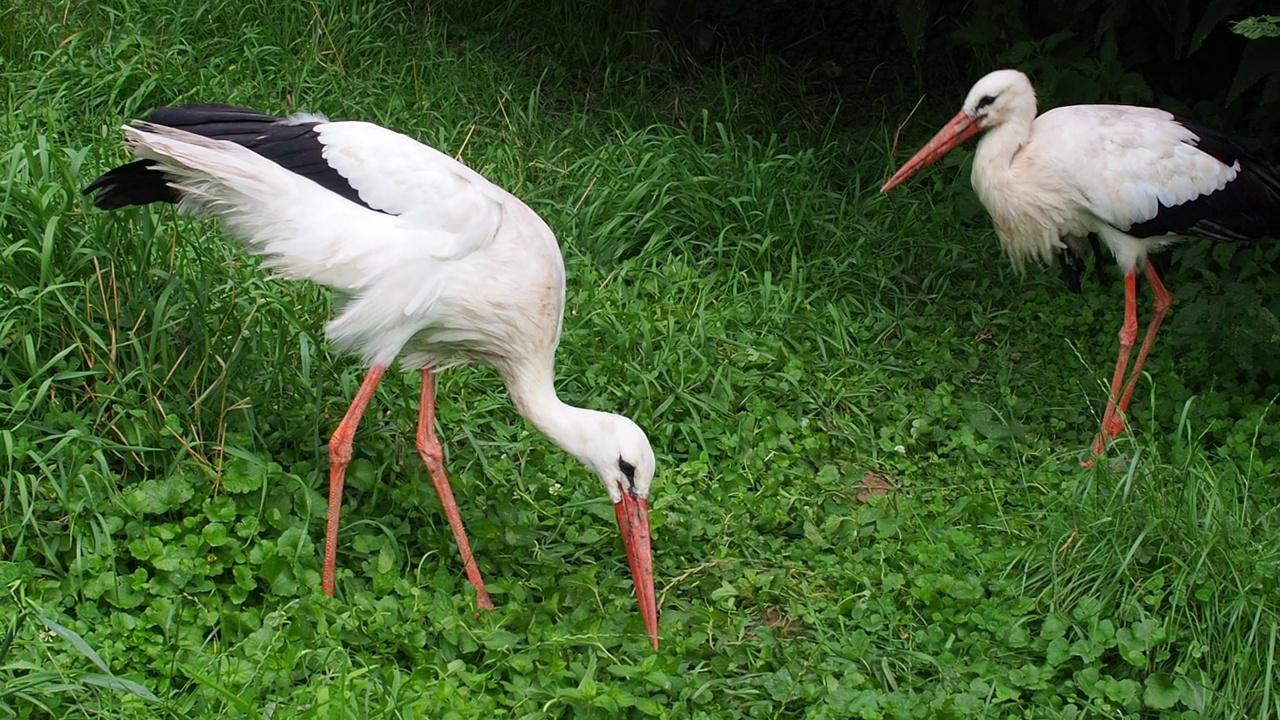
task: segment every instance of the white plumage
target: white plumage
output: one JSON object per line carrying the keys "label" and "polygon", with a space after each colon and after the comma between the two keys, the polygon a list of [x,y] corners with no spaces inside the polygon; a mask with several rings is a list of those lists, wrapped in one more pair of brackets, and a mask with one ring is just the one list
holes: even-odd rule
{"label": "white plumage", "polygon": [[326,160],[373,210],[338,198],[332,192],[241,145],[156,125],[125,128],[126,143],[140,156],[154,159],[183,191],[179,207],[189,214],[218,216],[230,232],[283,277],[312,280],[351,296],[328,328],[328,336],[341,350],[359,353],[369,365],[388,365],[406,350],[401,362],[406,368],[445,367],[468,361],[550,360],[558,340],[564,284],[563,263],[554,235],[541,219],[523,203],[448,156],[381,126],[358,122],[324,122],[314,126]]}
{"label": "white plumage", "polygon": [[219,218],[227,230],[282,277],[318,281],[350,298],[326,329],[335,346],[361,355],[371,371],[330,444],[331,472],[329,532],[325,564],[325,587],[332,595],[338,511],[354,428],[385,368],[398,357],[404,367],[423,370],[423,403],[417,445],[437,486],[481,606],[491,606],[470,551],[443,469],[443,454],[434,435],[434,371],[474,360],[495,366],[518,408],[534,426],[597,473],[616,507],[646,628],[656,649],[657,637],[647,503],[656,460],[643,430],[624,416],[569,406],[554,391],[554,356],[561,328],[565,286],[564,264],[553,232],[527,205],[459,162],[408,137],[367,122],[330,122],[314,114],[281,119],[229,105],[157,109],[146,121],[125,129],[125,143],[144,159],[110,171],[87,188],[102,209],[175,200],[182,212]]}
{"label": "white plumage", "polygon": [[[1082,105],[1057,108],[1037,117],[1036,94],[1025,75],[1015,70],[997,70],[980,79],[971,89],[959,113],[883,185],[884,193],[983,130],[971,170],[973,188],[992,217],[1001,244],[1019,270],[1029,260],[1044,262],[1066,249],[1082,251],[1089,235],[1096,235],[1110,248],[1126,277],[1126,318],[1120,334],[1121,350],[1101,431],[1094,445],[1095,456],[1103,450],[1105,441],[1123,431],[1123,416],[1142,366],[1171,298],[1146,256],[1149,252],[1187,237],[1204,236],[1222,240],[1243,240],[1280,234],[1280,180],[1276,172],[1217,131],[1159,109],[1112,105]],[[1136,271],[1143,271],[1156,297],[1154,314],[1128,383],[1123,384],[1128,357],[1137,333]]]}

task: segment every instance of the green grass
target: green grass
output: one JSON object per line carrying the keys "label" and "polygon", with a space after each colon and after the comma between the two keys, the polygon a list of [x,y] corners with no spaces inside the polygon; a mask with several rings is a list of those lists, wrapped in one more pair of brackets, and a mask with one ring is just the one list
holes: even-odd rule
{"label": "green grass", "polygon": [[[630,16],[605,3],[436,5],[242,2],[183,6],[143,0],[56,4],[24,0],[0,14],[0,85],[10,110],[0,116],[0,588],[0,717],[978,717],[1276,717],[1280,712],[1280,435],[1273,430],[1275,387],[1222,367],[1192,328],[1157,344],[1114,467],[1078,467],[1098,422],[1121,316],[1118,287],[1068,295],[1053,270],[1013,275],[955,159],[887,198],[874,190],[908,148],[890,153],[893,129],[915,97],[829,97],[801,70],[765,62],[689,72],[653,61]],[[651,507],[663,650],[648,650],[607,499],[589,473],[520,421],[491,370],[470,367],[442,377],[440,421],[455,488],[497,611],[478,616],[438,502],[412,446],[416,377],[389,375],[358,435],[343,514],[337,599],[319,592],[328,437],[359,382],[361,367],[331,352],[322,336],[331,301],[318,287],[270,280],[212,223],[188,222],[166,208],[104,214],[86,206],[77,189],[121,159],[117,126],[159,104],[220,101],[381,121],[462,158],[523,198],[559,233],[570,279],[558,385],[567,401],[628,414],[647,429],[660,461]],[[887,497],[859,503],[855,484],[870,471],[896,484]],[[902,142],[921,140],[929,123],[917,119]],[[939,121],[959,97],[928,103]]]}

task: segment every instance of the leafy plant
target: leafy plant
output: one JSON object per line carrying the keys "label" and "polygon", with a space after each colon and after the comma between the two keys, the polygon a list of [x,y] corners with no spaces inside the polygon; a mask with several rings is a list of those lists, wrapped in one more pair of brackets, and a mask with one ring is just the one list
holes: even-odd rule
{"label": "leafy plant", "polygon": [[1254,41],[1265,37],[1280,37],[1280,16],[1270,15],[1261,15],[1246,18],[1230,24],[1232,31]]}

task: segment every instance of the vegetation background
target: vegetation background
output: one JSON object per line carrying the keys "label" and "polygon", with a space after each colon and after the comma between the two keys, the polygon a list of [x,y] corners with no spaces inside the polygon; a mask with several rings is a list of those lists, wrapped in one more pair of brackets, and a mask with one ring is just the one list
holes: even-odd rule
{"label": "vegetation background", "polygon": [[[973,79],[1000,65],[1029,72],[1045,106],[1090,100],[1157,104],[1221,126],[1276,160],[1280,55],[1261,2],[1022,1],[724,2],[225,2],[9,0],[0,18],[0,480],[0,717],[1036,717],[1276,718],[1280,713],[1280,433],[1271,421],[1280,375],[1274,246],[1189,244],[1171,254],[1166,278],[1178,301],[1111,461],[1086,471],[1077,464],[1097,425],[1120,322],[1119,289],[1102,281],[1071,295],[1052,268],[1018,277],[1004,263],[958,153],[887,198],[874,190],[958,106]],[[328,438],[362,373],[323,341],[331,299],[315,286],[270,280],[217,228],[157,207],[105,215],[87,206],[77,190],[123,157],[117,127],[159,105],[200,101],[379,121],[458,156],[529,202],[559,233],[570,283],[559,376],[567,400],[631,415],[650,433],[660,464],[652,504],[663,649],[648,650],[606,498],[587,473],[520,421],[489,369],[463,369],[443,377],[440,422],[456,490],[498,610],[478,615],[433,491],[413,449],[414,377],[389,376],[358,436],[344,515],[337,599],[318,590]]]}

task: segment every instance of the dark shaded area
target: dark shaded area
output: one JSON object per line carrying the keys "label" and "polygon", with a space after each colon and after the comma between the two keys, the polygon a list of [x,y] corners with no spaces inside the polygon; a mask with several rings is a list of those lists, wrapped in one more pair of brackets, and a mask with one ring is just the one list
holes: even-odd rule
{"label": "dark shaded area", "polygon": [[649,0],[646,16],[649,26],[670,42],[685,61],[693,63],[775,54],[793,63],[817,66],[841,92],[865,92],[865,74],[879,65],[891,66],[895,80],[914,77],[915,91],[958,103],[973,79],[999,67],[1016,67],[1031,75],[1045,107],[1082,102],[1109,102],[1156,105],[1209,122],[1232,133],[1265,139],[1280,127],[1280,38],[1249,40],[1230,31],[1230,22],[1275,11],[1274,5],[1256,0],[1186,0],[1169,3],[1148,3],[1130,0],[1102,5],[1081,0],[1065,3],[1042,0],[977,0],[963,5],[932,0],[796,0],[752,3],[738,0],[680,3],[669,0]]}
{"label": "dark shaded area", "polygon": [[1104,286],[1110,283],[1106,270],[1109,255],[1103,252],[1099,239],[1095,233],[1088,236],[1089,249],[1065,247],[1061,249],[1059,254],[1061,271],[1065,283],[1070,291],[1077,294],[1082,293],[1082,278],[1085,268],[1088,255],[1092,252],[1094,277],[1099,284]]}

